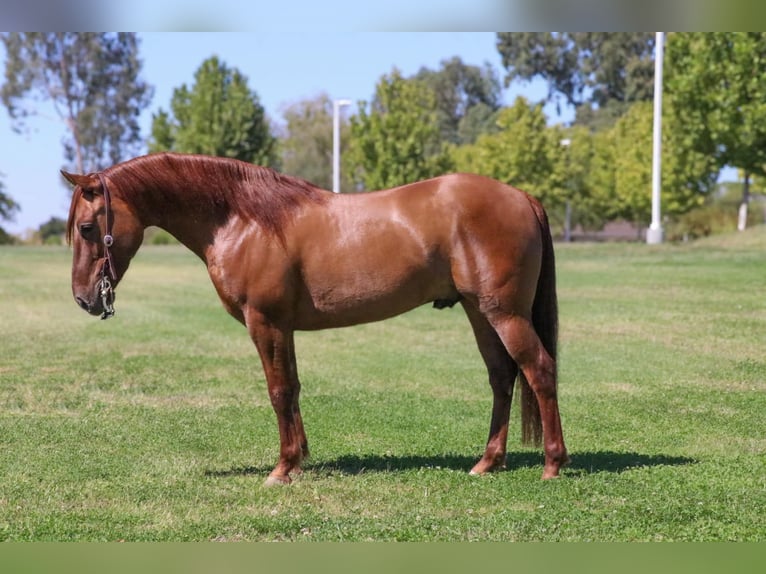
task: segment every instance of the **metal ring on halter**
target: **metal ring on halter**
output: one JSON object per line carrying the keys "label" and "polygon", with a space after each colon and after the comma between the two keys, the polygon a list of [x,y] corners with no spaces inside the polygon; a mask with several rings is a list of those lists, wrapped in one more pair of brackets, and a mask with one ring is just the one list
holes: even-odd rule
{"label": "metal ring on halter", "polygon": [[113,303],[114,301],[114,292],[111,283],[107,277],[103,276],[99,282],[97,287],[98,287],[102,301],[102,305],[103,311],[101,317],[102,320],[107,319],[115,314]]}
{"label": "metal ring on halter", "polygon": [[114,244],[114,240],[112,235],[106,234],[103,238],[103,243],[106,247],[110,247]]}

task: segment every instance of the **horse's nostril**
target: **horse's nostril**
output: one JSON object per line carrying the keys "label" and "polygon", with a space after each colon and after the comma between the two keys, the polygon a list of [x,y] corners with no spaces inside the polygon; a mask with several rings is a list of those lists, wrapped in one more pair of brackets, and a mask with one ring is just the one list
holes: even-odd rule
{"label": "horse's nostril", "polygon": [[76,301],[82,309],[83,309],[87,311],[89,310],[89,306],[87,302],[81,298],[80,297],[76,297]]}

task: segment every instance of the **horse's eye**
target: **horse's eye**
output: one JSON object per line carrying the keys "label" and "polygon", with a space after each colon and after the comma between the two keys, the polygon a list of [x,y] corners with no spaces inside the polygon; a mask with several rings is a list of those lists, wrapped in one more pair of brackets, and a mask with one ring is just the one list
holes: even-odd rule
{"label": "horse's eye", "polygon": [[94,223],[84,223],[79,225],[79,230],[82,237],[86,239],[92,239],[92,234],[95,227]]}

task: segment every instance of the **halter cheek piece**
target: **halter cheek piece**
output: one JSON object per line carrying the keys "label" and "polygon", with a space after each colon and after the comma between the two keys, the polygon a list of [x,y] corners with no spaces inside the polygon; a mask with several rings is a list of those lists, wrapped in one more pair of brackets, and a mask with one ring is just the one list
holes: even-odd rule
{"label": "halter cheek piece", "polygon": [[104,176],[99,171],[98,175],[103,191],[105,207],[105,234],[103,238],[104,254],[104,261],[101,271],[101,277],[97,285],[102,302],[103,311],[100,317],[103,320],[113,316],[115,312],[114,307],[114,291],[112,283],[116,283],[117,278],[114,266],[111,252],[111,248],[114,242],[112,234],[112,227],[113,223],[112,219],[110,194]]}

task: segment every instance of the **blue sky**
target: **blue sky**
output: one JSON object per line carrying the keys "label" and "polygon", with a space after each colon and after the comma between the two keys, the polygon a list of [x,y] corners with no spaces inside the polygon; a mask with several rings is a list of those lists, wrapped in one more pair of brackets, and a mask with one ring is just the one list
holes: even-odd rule
{"label": "blue sky", "polygon": [[[436,69],[443,59],[458,55],[467,64],[483,65],[487,61],[502,75],[500,58],[495,46],[496,33],[390,33],[384,32],[284,33],[177,33],[160,32],[141,34],[140,53],[144,61],[143,76],[155,89],[153,100],[141,117],[142,136],[149,137],[152,114],[161,107],[168,109],[173,90],[184,83],[191,85],[194,73],[205,59],[215,54],[230,66],[237,68],[248,77],[250,87],[256,91],[270,117],[279,122],[282,108],[287,104],[326,92],[333,98],[348,98],[355,102],[370,99],[381,76],[398,67],[406,76],[415,73],[423,66]],[[0,108],[0,167],[6,192],[22,206],[14,221],[0,223],[10,233],[19,233],[36,228],[52,216],[66,217],[70,198],[58,172],[64,162],[61,142],[66,134],[63,124],[47,106],[41,106],[41,115],[29,121],[30,134],[13,133],[6,110]],[[509,104],[520,93],[535,101],[545,96],[545,85],[537,83],[513,85],[504,92],[504,101]],[[552,120],[569,119],[552,116]]]}

